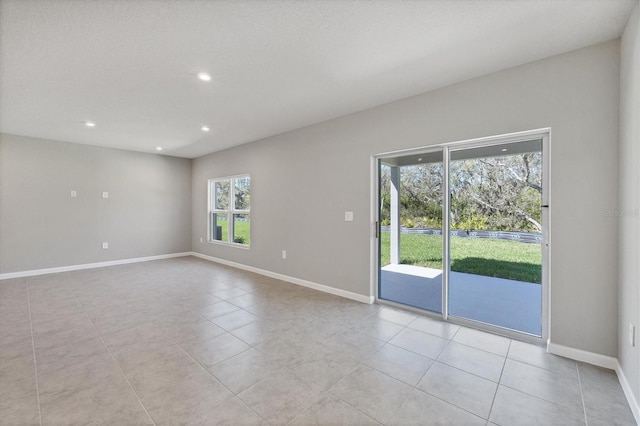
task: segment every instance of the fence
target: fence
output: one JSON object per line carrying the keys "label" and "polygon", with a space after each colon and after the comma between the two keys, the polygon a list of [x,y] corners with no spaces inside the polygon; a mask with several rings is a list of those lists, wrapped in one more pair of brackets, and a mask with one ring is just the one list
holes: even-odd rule
{"label": "fence", "polygon": [[[526,243],[533,243],[540,244],[542,241],[542,234],[534,232],[499,231],[493,230],[450,230],[450,235],[453,237],[480,239],[492,239],[516,241]],[[415,234],[438,235],[442,235],[442,229],[426,228],[407,228],[401,227],[399,231],[403,234]],[[381,232],[390,232],[390,227],[388,226],[381,226]]]}

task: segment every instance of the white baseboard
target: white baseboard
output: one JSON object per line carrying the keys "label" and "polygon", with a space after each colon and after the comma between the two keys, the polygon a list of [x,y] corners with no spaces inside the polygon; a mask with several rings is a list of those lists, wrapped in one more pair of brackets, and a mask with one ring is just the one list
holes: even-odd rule
{"label": "white baseboard", "polygon": [[336,288],[293,277],[254,267],[218,258],[213,257],[192,251],[191,255],[203,259],[233,267],[291,283],[310,288],[349,299],[363,303],[370,304],[374,303],[374,297],[359,294]]}
{"label": "white baseboard", "polygon": [[547,351],[550,353],[601,367],[613,370],[616,372],[619,382],[623,390],[629,405],[637,423],[640,424],[640,408],[637,400],[631,389],[618,360],[616,358],[582,350],[548,342]]}
{"label": "white baseboard", "polygon": [[640,425],[640,405],[629,384],[623,371],[621,366],[617,360],[615,370],[622,388],[624,392],[633,414],[637,423]]}
{"label": "white baseboard", "polygon": [[184,252],[182,253],[177,253],[144,257],[123,259],[119,260],[66,266],[42,269],[5,273],[0,274],[0,280],[33,276],[48,274],[65,272],[88,269],[134,263],[180,257],[189,256],[193,254],[190,252]]}
{"label": "white baseboard", "polygon": [[547,350],[550,353],[597,366],[613,370],[615,370],[618,363],[616,358],[578,349],[553,343],[548,343]]}

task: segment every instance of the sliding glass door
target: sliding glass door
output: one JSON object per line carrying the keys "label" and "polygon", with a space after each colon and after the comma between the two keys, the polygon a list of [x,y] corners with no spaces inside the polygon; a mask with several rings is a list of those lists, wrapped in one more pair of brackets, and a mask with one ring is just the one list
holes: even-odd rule
{"label": "sliding glass door", "polygon": [[442,150],[411,155],[381,159],[379,163],[379,185],[380,243],[379,298],[438,313],[442,313],[443,275],[443,173]]}
{"label": "sliding glass door", "polygon": [[448,315],[455,316],[541,337],[542,288],[542,140],[524,142],[490,145],[449,151],[450,227],[449,253],[450,265],[448,288]]}
{"label": "sliding glass door", "polygon": [[545,136],[445,145],[437,149],[380,157],[377,162],[378,181],[377,214],[378,220],[378,299],[401,304],[439,314],[445,319],[476,323],[482,328],[486,326],[539,337],[543,336],[544,301],[546,292],[546,202],[543,145]]}

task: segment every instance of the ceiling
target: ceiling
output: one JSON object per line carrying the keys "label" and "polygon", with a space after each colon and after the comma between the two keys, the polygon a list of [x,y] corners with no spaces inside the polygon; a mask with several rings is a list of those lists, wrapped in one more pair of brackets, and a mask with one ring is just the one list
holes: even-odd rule
{"label": "ceiling", "polygon": [[[636,0],[578,1],[314,1],[90,0],[0,0],[0,132],[41,138],[147,152],[163,147],[162,154],[193,158],[417,94],[496,71],[619,37]],[[210,82],[199,81],[197,74],[204,71],[212,75]],[[85,127],[84,121],[96,122],[93,128]],[[203,124],[211,129],[203,133]]]}

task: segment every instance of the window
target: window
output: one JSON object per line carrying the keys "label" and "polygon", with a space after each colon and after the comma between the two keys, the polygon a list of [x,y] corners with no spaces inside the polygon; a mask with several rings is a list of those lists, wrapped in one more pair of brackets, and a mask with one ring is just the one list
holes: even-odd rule
{"label": "window", "polygon": [[250,246],[250,175],[236,176],[209,180],[209,242],[220,242]]}

